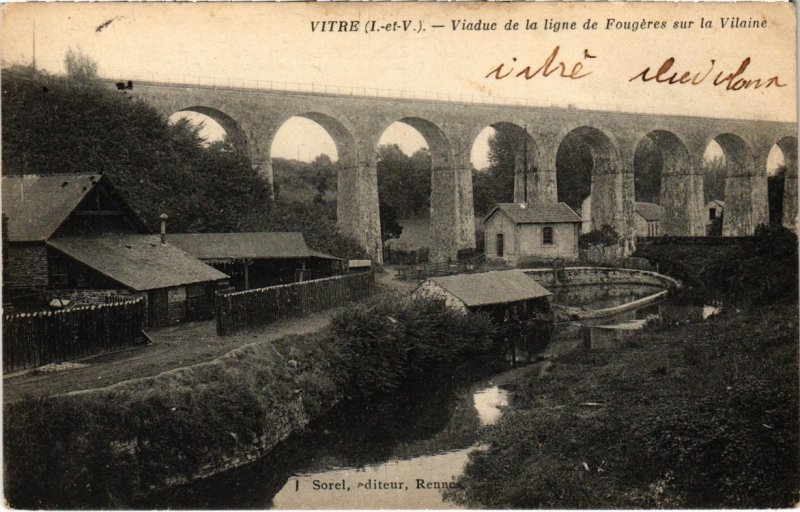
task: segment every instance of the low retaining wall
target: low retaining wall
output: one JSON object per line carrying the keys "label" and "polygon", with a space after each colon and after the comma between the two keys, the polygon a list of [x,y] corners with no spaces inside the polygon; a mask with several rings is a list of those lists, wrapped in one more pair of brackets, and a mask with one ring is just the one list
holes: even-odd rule
{"label": "low retaining wall", "polygon": [[534,279],[547,289],[558,286],[627,284],[660,286],[668,289],[681,287],[680,282],[668,276],[654,272],[634,269],[602,267],[569,267],[556,271],[551,268],[525,270],[525,273]]}

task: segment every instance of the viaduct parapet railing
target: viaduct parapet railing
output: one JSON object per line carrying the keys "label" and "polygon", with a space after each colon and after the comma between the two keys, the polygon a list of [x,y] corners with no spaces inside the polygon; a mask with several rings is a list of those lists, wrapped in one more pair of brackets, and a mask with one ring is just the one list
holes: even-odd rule
{"label": "viaduct parapet railing", "polygon": [[409,91],[397,89],[323,84],[308,82],[300,82],[269,80],[243,79],[195,75],[163,76],[155,74],[148,76],[119,74],[120,79],[104,77],[103,80],[112,83],[126,83],[131,80],[135,89],[136,84],[142,85],[185,88],[190,87],[223,90],[275,93],[287,93],[324,96],[349,97],[369,99],[425,101],[484,106],[519,106],[539,108],[604,112],[609,111],[638,115],[658,114],[663,116],[686,117],[693,117],[668,113],[657,109],[641,108],[635,111],[626,111],[618,105],[593,103],[589,105],[554,103],[539,99],[499,96],[452,94],[422,91]]}

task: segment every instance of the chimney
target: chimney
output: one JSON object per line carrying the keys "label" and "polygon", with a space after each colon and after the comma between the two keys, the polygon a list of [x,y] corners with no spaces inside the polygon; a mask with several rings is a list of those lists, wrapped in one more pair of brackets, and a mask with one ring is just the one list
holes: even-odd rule
{"label": "chimney", "polygon": [[163,213],[158,217],[161,221],[160,225],[161,243],[162,245],[166,244],[166,220],[168,219],[168,215],[164,213]]}

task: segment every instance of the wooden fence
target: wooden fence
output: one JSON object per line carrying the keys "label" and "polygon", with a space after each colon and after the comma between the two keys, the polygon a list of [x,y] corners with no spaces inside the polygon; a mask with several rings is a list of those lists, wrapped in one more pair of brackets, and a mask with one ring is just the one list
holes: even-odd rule
{"label": "wooden fence", "polygon": [[124,302],[72,308],[60,311],[50,311],[30,313],[17,313],[3,316],[3,336],[2,345],[4,372],[14,371],[73,359],[145,343],[142,331],[145,319],[145,303],[143,297]]}
{"label": "wooden fence", "polygon": [[414,280],[418,281],[426,279],[430,277],[452,275],[457,274],[478,272],[485,261],[485,255],[479,255],[472,258],[460,261],[454,262],[445,261],[428,263],[397,268],[397,278],[403,280]]}
{"label": "wooden fence", "polygon": [[249,290],[240,292],[220,293],[216,295],[215,308],[218,335],[227,335],[244,329],[263,326],[285,318],[296,318],[327,309],[344,305],[348,302],[368,297],[373,293],[375,279],[372,271]]}

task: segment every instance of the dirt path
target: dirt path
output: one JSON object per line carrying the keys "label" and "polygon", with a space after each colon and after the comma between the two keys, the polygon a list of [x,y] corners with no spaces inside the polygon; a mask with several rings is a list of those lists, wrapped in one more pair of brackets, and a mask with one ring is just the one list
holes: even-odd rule
{"label": "dirt path", "polygon": [[[126,380],[152,376],[168,370],[210,361],[238,347],[252,342],[273,341],[285,336],[316,332],[328,325],[332,316],[345,308],[341,307],[314,314],[303,318],[286,320],[258,329],[219,338],[215,331],[215,321],[188,323],[155,330],[148,333],[155,342],[151,345],[94,356],[62,365],[63,369],[56,371],[44,371],[37,369],[3,377],[3,404],[12,403],[29,396],[50,396],[75,391],[104,387]],[[395,279],[395,269],[389,266],[387,272],[376,274],[377,294],[397,292],[410,293],[417,286],[417,282],[408,282]]]}
{"label": "dirt path", "polygon": [[212,360],[238,347],[252,342],[273,341],[288,335],[305,334],[318,331],[328,325],[332,316],[344,308],[336,308],[298,319],[285,320],[259,329],[222,337],[216,335],[214,321],[188,323],[149,332],[154,341],[152,345],[106,354],[71,362],[70,369],[52,372],[34,371],[3,377],[3,403],[12,403],[28,396],[55,395],[73,391],[103,387],[126,380],[156,375],[170,369],[192,365]]}

